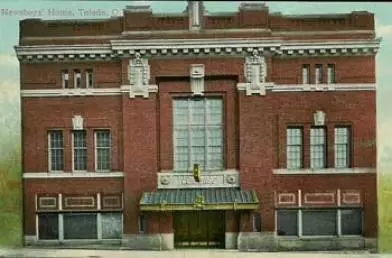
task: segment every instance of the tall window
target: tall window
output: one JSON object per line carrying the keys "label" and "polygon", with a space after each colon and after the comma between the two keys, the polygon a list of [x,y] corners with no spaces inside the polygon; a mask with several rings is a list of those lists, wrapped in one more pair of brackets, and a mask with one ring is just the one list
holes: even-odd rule
{"label": "tall window", "polygon": [[184,99],[175,99],[173,103],[174,121],[174,165],[176,171],[190,171],[195,163],[199,164],[200,168],[204,170],[219,170],[223,168],[223,160],[222,111],[223,107],[222,100],[217,98],[188,98]]}
{"label": "tall window", "polygon": [[81,74],[80,70],[76,69],[74,71],[74,88],[79,88],[83,87],[81,85]]}
{"label": "tall window", "polygon": [[95,145],[96,151],[95,149],[96,161],[95,159],[96,165],[96,170],[101,171],[107,171],[111,169],[111,137],[110,130],[99,130],[95,131]]}
{"label": "tall window", "polygon": [[302,168],[303,166],[303,129],[301,128],[287,128],[287,168],[291,169],[295,169]]}
{"label": "tall window", "polygon": [[304,64],[302,67],[302,84],[309,84],[310,82],[310,65],[308,64]]}
{"label": "tall window", "polygon": [[311,154],[310,161],[311,168],[315,169],[320,168],[325,168],[326,166],[326,131],[324,127],[314,127],[316,128],[311,128],[310,143],[311,144],[310,149]]}
{"label": "tall window", "polygon": [[51,130],[53,131],[49,131],[48,138],[49,136],[48,142],[49,140],[49,152],[48,150],[49,158],[49,170],[52,171],[63,171],[64,169],[64,143],[63,132],[60,130]]}
{"label": "tall window", "polygon": [[73,166],[75,171],[86,171],[87,169],[87,146],[86,131],[84,130],[78,130],[73,132]]}
{"label": "tall window", "polygon": [[315,69],[316,67],[315,72],[315,83],[318,84],[322,84],[323,82],[323,66],[320,64],[316,64]]}
{"label": "tall window", "polygon": [[351,163],[350,156],[350,135],[351,135],[349,127],[336,127],[335,130],[335,167],[338,168],[345,168],[350,167],[350,161]]}
{"label": "tall window", "polygon": [[329,84],[333,84],[336,83],[335,78],[335,65],[333,64],[328,64],[327,75],[327,81],[328,79],[327,83]]}
{"label": "tall window", "polygon": [[62,87],[65,88],[69,88],[69,77],[68,70],[63,70],[61,71],[61,75]]}
{"label": "tall window", "polygon": [[92,69],[87,69],[86,72],[86,77],[85,75],[86,79],[86,88],[90,88],[93,87],[93,73]]}

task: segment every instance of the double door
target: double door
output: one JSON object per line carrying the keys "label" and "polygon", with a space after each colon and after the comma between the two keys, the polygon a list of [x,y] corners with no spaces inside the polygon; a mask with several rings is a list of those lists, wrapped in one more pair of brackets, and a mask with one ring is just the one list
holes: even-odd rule
{"label": "double door", "polygon": [[196,211],[194,212],[180,212],[174,213],[174,238],[176,247],[194,247],[199,248],[203,247],[208,248],[225,248],[225,213],[221,211]]}

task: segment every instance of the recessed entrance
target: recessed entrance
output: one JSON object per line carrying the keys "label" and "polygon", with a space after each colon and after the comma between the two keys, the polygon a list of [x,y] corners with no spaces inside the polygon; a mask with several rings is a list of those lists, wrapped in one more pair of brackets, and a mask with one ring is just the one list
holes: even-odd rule
{"label": "recessed entrance", "polygon": [[194,247],[199,248],[225,248],[225,213],[221,211],[193,211],[191,212],[174,212],[174,229],[175,231],[174,236],[175,246],[178,248],[190,248]]}

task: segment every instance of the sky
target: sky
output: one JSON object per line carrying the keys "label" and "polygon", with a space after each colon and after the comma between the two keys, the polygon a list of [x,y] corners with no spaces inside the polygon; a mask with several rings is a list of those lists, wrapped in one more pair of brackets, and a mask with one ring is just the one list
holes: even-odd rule
{"label": "sky", "polygon": [[[154,13],[175,13],[184,12],[186,5],[186,1],[59,1],[1,0],[0,5],[0,128],[0,155],[5,152],[10,144],[15,146],[20,140],[19,64],[13,47],[18,44],[19,28],[19,20],[30,18],[55,19],[101,19],[121,15],[126,5],[150,5]],[[381,173],[392,172],[392,111],[392,87],[388,86],[392,72],[392,15],[392,3],[382,2],[375,3],[366,2],[272,2],[263,2],[268,6],[271,12],[280,12],[284,14],[314,14],[337,13],[349,13],[353,11],[367,11],[375,14],[376,32],[378,37],[382,37],[382,43],[376,58],[377,62],[376,72],[377,76],[377,119],[378,123],[377,138],[379,167]],[[234,12],[238,10],[241,1],[205,1],[204,4],[208,12]]]}

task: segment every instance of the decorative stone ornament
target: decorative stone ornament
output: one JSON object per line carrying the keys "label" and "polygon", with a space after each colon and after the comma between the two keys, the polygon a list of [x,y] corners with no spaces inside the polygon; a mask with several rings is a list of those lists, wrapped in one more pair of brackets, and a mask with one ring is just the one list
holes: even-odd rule
{"label": "decorative stone ornament", "polygon": [[244,69],[245,79],[246,77],[246,83],[242,83],[238,84],[238,90],[245,90],[248,97],[253,94],[266,95],[266,87],[272,85],[272,83],[266,83],[267,69],[266,62],[264,56],[260,56],[257,50],[253,50],[252,55],[247,57],[246,58]]}
{"label": "decorative stone ornament", "polygon": [[74,115],[74,117],[72,119],[73,126],[73,130],[83,130],[83,122],[84,120],[82,116],[80,115]]}
{"label": "decorative stone ornament", "polygon": [[142,59],[140,53],[136,53],[134,59],[130,60],[128,71],[128,78],[130,83],[129,88],[129,94],[130,98],[134,98],[137,96],[143,96],[144,98],[148,98],[150,92],[157,92],[157,85],[149,85],[150,73],[150,67],[147,59]]}
{"label": "decorative stone ornament", "polygon": [[326,115],[325,112],[321,111],[316,111],[314,114],[314,125],[317,126],[325,126]]}
{"label": "decorative stone ornament", "polygon": [[197,95],[202,96],[204,92],[204,74],[205,76],[204,65],[202,64],[192,64],[190,68],[191,89],[191,90],[193,93],[193,95]]}

